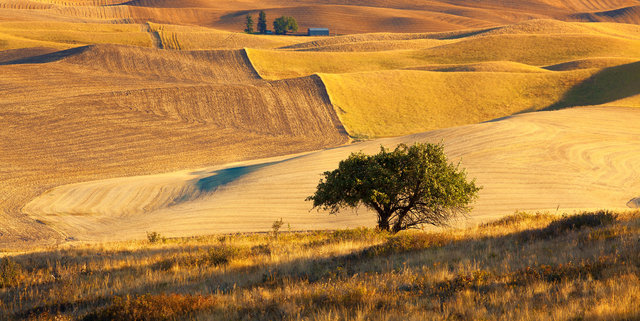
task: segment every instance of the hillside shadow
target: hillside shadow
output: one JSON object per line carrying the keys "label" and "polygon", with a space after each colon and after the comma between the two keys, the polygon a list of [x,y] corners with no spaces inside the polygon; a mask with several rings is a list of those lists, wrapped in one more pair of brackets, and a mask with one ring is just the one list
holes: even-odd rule
{"label": "hillside shadow", "polygon": [[278,162],[272,162],[255,165],[243,166],[229,168],[210,172],[210,175],[200,179],[195,184],[199,191],[204,192],[213,192],[219,187],[227,184],[244,176],[264,167],[274,164]]}
{"label": "hillside shadow", "polygon": [[79,54],[89,49],[92,46],[81,46],[83,47],[78,47],[46,54],[34,56],[12,60],[4,62],[0,62],[0,65],[6,65],[29,64],[37,64],[53,62],[58,61],[70,56],[74,55]]}
{"label": "hillside shadow", "polygon": [[605,68],[569,90],[560,101],[543,109],[544,110],[556,110],[569,107],[594,105],[598,105],[640,94],[640,61],[613,67]]}
{"label": "hillside shadow", "polygon": [[451,40],[465,38],[483,34],[499,29],[499,27],[493,27],[495,28],[491,28],[473,31],[461,33],[449,36],[443,37],[437,39],[446,40]]}
{"label": "hillside shadow", "polygon": [[244,176],[263,168],[266,167],[284,162],[294,160],[305,156],[305,154],[275,161],[251,165],[232,167],[208,172],[204,171],[198,172],[194,172],[191,174],[200,175],[204,175],[205,177],[198,179],[195,185],[200,192],[212,192],[221,186],[225,185],[243,177]]}

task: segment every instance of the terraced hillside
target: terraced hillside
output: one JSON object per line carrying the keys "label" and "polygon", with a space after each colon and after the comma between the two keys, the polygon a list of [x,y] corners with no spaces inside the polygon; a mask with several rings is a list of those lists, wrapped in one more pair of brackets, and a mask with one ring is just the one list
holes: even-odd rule
{"label": "terraced hillside", "polygon": [[[3,241],[39,239],[43,234],[24,227],[33,222],[20,214],[20,209],[29,199],[50,188],[62,184],[100,178],[160,172],[291,153],[339,145],[348,139],[330,103],[322,82],[316,76],[272,82],[260,81],[243,51],[165,52],[159,50],[108,45],[79,48],[0,65],[0,90],[2,97],[0,119],[2,178],[2,194],[11,196],[0,201]],[[38,230],[47,231],[51,227],[42,225]]]}

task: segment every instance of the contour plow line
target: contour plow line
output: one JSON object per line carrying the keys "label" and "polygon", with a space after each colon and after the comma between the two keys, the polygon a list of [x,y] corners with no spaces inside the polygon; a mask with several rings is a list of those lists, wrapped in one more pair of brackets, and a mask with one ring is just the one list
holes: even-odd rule
{"label": "contour plow line", "polygon": [[352,152],[376,153],[382,145],[392,148],[400,143],[429,142],[444,142],[450,160],[461,164],[483,189],[469,220],[455,222],[456,226],[474,224],[510,214],[517,210],[563,212],[594,208],[626,209],[632,200],[640,196],[640,130],[635,125],[640,119],[640,112],[633,108],[607,107],[582,107],[563,110],[517,115],[498,121],[439,130],[408,136],[375,140],[311,153],[284,160],[235,164],[198,171],[186,171],[150,176],[95,181],[57,187],[33,200],[23,208],[25,212],[34,218],[52,225],[78,240],[114,240],[144,237],[144,231],[157,231],[170,236],[267,231],[274,220],[281,218],[295,230],[328,229],[375,225],[373,214],[365,210],[356,211],[346,210],[335,216],[322,212],[309,212],[311,204],[304,199],[313,193],[322,172],[332,169]]}

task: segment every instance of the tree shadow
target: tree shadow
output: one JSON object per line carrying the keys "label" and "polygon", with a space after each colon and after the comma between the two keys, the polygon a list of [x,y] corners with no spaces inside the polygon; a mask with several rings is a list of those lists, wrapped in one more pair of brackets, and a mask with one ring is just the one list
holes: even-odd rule
{"label": "tree shadow", "polygon": [[[431,252],[435,254],[442,251],[459,251],[463,249],[467,251],[484,250],[490,245],[505,244],[509,251],[519,254],[512,259],[534,253],[538,248],[534,243],[553,240],[559,242],[576,236],[571,233],[549,234],[550,226],[517,231],[503,235],[482,237],[460,240],[453,239],[439,243],[440,238],[434,234],[428,234],[427,245],[407,248],[387,248],[389,241],[346,254],[323,257],[302,258],[283,262],[267,262],[250,267],[242,266],[214,270],[191,279],[174,284],[161,279],[138,286],[128,287],[111,294],[75,300],[64,299],[57,303],[45,304],[19,311],[15,316],[23,317],[44,312],[51,313],[99,308],[111,302],[116,296],[137,295],[148,293],[201,293],[204,284],[207,289],[206,293],[228,294],[239,289],[268,288],[277,288],[289,283],[315,283],[338,279],[349,279],[361,274],[391,272],[409,268],[414,269],[424,268],[426,262],[422,260],[408,260],[406,256],[415,257],[418,252],[422,256]],[[131,270],[131,266],[95,272],[97,278],[102,278]],[[167,255],[179,255],[183,248],[142,250],[156,256],[159,251],[165,251]],[[135,267],[135,273],[144,274],[149,269],[157,269],[156,264],[150,262]],[[490,256],[485,260],[477,260],[478,268],[483,269],[494,259]],[[242,284],[233,283],[239,276],[250,274]],[[31,256],[45,258],[52,253],[43,252],[29,255]],[[202,249],[214,246],[209,244],[192,250],[196,252]],[[71,252],[67,254],[77,260],[78,253]],[[100,253],[90,251],[89,256],[95,258]],[[308,244],[300,244],[304,246],[315,246],[311,239]],[[582,228],[572,227],[571,231],[577,232]],[[590,244],[576,244],[578,249]],[[602,274],[605,279],[616,275]],[[116,251],[117,255],[130,254],[125,252]],[[456,263],[452,261],[448,266],[453,267]],[[517,264],[513,264],[512,268],[518,268]],[[44,287],[55,285],[47,283]]]}

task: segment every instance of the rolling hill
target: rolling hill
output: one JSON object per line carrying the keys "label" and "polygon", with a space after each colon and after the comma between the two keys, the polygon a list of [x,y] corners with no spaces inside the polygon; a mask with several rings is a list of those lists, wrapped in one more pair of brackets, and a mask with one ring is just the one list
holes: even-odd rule
{"label": "rolling hill", "polygon": [[[11,196],[0,199],[0,247],[58,243],[67,240],[103,240],[111,237],[124,239],[144,237],[143,230],[152,228],[170,235],[263,230],[281,215],[300,229],[366,225],[368,215],[331,217],[308,214],[303,198],[309,194],[321,171],[329,169],[341,158],[360,147],[372,152],[382,143],[390,146],[402,142],[446,140],[452,158],[459,159],[488,187],[471,223],[520,209],[548,209],[558,205],[541,193],[549,189],[563,208],[624,206],[634,195],[622,185],[634,187],[637,175],[633,121],[639,108],[640,27],[630,24],[567,22],[536,17],[566,19],[579,10],[604,10],[633,4],[628,1],[580,2],[564,5],[528,2],[499,13],[491,3],[421,2],[406,0],[387,2],[278,2],[250,3],[194,1],[0,1],[0,142],[0,193]],[[360,24],[352,32],[383,31],[334,37],[262,36],[229,32],[245,15],[268,5],[269,16],[281,12],[300,12],[303,22],[346,20],[359,24],[355,16],[372,13],[372,25]],[[528,158],[549,166],[534,178],[526,175]],[[530,115],[522,113],[587,105],[602,105]],[[383,30],[373,28],[386,17],[398,18]],[[403,136],[340,147],[350,141]],[[427,31],[417,19],[436,20]],[[551,159],[542,154],[555,143]],[[621,183],[624,170],[632,183]],[[239,226],[240,219],[250,219],[253,223]],[[612,187],[609,197],[599,186]],[[551,183],[552,177],[571,183]],[[486,122],[516,114],[504,121]],[[568,192],[574,184],[581,192]],[[596,136],[611,138],[597,142]]]}
{"label": "rolling hill", "polygon": [[157,49],[101,45],[74,49],[0,64],[0,91],[2,95],[0,122],[2,140],[0,160],[3,165],[1,191],[12,196],[1,200],[3,243],[22,239],[28,241],[52,237],[50,227],[40,226],[42,231],[50,231],[47,235],[25,228],[27,218],[20,214],[20,209],[28,199],[54,186],[104,177],[128,176],[133,174],[154,173],[298,152],[339,145],[347,142],[347,136],[331,105],[321,80],[316,76],[272,82],[260,80],[242,50],[226,51],[173,52],[166,55]]}
{"label": "rolling hill", "polygon": [[406,0],[392,1],[364,1],[330,0],[280,1],[272,0],[264,1],[136,0],[132,1],[110,0],[1,0],[0,5],[0,16],[1,20],[58,21],[74,22],[141,23],[149,22],[211,27],[229,31],[241,31],[246,13],[256,14],[260,10],[264,10],[270,18],[288,14],[297,17],[301,27],[325,26],[340,34],[376,32],[423,32],[446,31],[505,25],[533,19],[548,18],[569,21],[610,21],[628,23],[637,23],[639,2],[635,0],[610,0],[606,1],[580,0],[559,2],[532,0],[514,2],[498,1],[435,0],[431,1]]}
{"label": "rolling hill", "polygon": [[392,148],[399,143],[428,142],[444,142],[446,152],[452,161],[459,161],[483,188],[470,219],[461,224],[472,224],[512,213],[517,210],[555,210],[570,211],[574,209],[607,208],[623,209],[630,200],[640,195],[640,129],[632,125],[640,120],[640,114],[636,108],[606,107],[582,107],[558,111],[523,114],[498,121],[439,130],[415,135],[377,140],[311,153],[287,159],[276,159],[158,175],[118,178],[61,186],[39,196],[25,207],[25,212],[37,219],[57,227],[65,234],[76,239],[96,241],[114,239],[140,238],[147,231],[157,231],[169,236],[269,230],[273,221],[282,218],[295,230],[328,229],[375,225],[373,214],[361,209],[359,213],[344,211],[335,216],[322,212],[309,212],[311,205],[303,199],[311,195],[323,171],[332,169],[351,152],[362,151],[373,154],[382,145]]}

